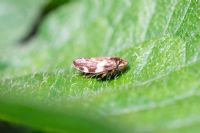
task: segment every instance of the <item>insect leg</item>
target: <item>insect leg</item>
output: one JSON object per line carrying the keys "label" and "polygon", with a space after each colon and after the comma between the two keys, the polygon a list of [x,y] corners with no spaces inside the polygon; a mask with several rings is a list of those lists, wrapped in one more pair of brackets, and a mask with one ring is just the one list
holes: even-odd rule
{"label": "insect leg", "polygon": [[102,78],[106,77],[107,73],[108,72],[104,73],[101,75],[101,79]]}

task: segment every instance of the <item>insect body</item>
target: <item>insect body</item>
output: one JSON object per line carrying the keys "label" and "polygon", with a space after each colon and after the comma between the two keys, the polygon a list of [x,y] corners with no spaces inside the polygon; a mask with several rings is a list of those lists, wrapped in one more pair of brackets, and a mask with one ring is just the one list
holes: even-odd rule
{"label": "insect body", "polygon": [[91,76],[91,77],[96,76],[102,78],[106,77],[110,77],[110,78],[117,75],[121,72],[125,70],[127,68],[128,64],[128,62],[120,58],[116,57],[101,57],[97,58],[81,58],[74,60],[74,62],[73,63],[75,68],[86,75]]}

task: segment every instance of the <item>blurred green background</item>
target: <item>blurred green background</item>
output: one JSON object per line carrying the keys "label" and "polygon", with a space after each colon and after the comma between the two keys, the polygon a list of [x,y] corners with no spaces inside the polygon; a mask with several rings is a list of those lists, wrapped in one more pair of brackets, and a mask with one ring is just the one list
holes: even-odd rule
{"label": "blurred green background", "polygon": [[[200,0],[194,0],[78,0],[0,0],[0,119],[0,132],[68,132],[72,133],[85,132],[132,132],[198,132],[200,125],[200,20]],[[72,67],[72,61],[77,58],[82,57],[100,57],[103,56],[117,56],[122,58],[128,60],[130,69],[125,73],[115,79],[111,80],[99,81],[93,78],[86,78],[75,71]]]}

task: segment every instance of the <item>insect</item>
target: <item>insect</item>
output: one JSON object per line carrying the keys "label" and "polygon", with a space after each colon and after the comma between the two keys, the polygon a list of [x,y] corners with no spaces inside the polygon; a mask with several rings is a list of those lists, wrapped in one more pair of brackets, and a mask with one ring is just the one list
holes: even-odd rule
{"label": "insect", "polygon": [[118,75],[126,69],[128,65],[128,63],[127,61],[117,57],[99,57],[97,58],[80,58],[73,61],[73,64],[75,68],[84,74],[91,77],[97,77],[101,79],[107,77],[111,78]]}

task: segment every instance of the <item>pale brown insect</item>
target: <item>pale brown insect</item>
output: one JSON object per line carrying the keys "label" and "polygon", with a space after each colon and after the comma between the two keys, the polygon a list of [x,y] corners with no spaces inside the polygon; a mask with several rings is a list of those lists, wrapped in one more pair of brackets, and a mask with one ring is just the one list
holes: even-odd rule
{"label": "pale brown insect", "polygon": [[127,61],[117,57],[99,57],[97,58],[80,58],[73,61],[74,67],[81,72],[86,75],[91,76],[96,76],[102,78],[106,77],[110,77],[110,78],[117,75],[122,72],[127,68],[128,64],[128,62]]}

